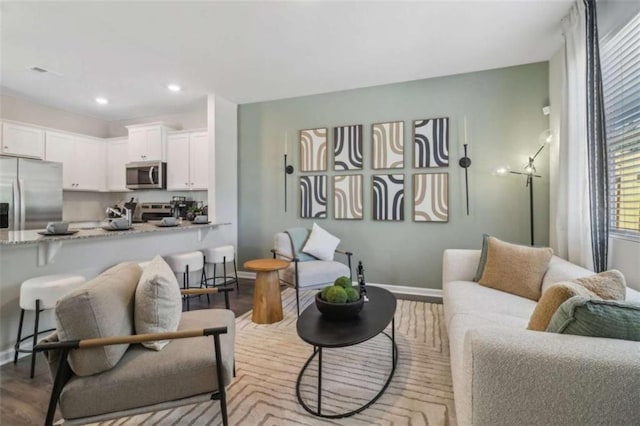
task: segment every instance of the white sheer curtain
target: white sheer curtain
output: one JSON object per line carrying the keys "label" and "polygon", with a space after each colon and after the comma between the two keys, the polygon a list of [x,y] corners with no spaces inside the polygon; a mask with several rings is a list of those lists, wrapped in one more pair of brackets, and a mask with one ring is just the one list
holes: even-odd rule
{"label": "white sheer curtain", "polygon": [[564,52],[559,59],[562,64],[557,68],[561,72],[559,88],[561,96],[556,96],[560,105],[552,105],[551,130],[557,143],[553,144],[551,151],[550,196],[550,241],[556,255],[593,271],[593,262],[591,238],[587,146],[587,136],[586,113],[587,108],[586,79],[586,36],[584,4],[579,0],[562,22],[565,43]]}

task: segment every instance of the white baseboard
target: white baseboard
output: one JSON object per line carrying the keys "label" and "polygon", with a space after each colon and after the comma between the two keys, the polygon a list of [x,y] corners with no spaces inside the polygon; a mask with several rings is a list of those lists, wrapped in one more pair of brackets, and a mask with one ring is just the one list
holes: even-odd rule
{"label": "white baseboard", "polygon": [[[375,286],[383,288],[395,294],[399,294],[420,296],[438,298],[442,299],[442,290],[409,286],[401,286],[388,284],[372,283],[367,283],[367,285]],[[255,279],[255,272],[245,271],[238,271],[238,277],[246,279]]]}
{"label": "white baseboard", "polygon": [[[0,366],[5,364],[12,363],[14,358],[14,349],[12,348],[4,351],[0,352]],[[29,353],[25,353],[21,352],[17,355],[19,359],[30,355]],[[26,345],[22,346],[21,347],[21,348],[28,349],[32,346],[24,344]]]}

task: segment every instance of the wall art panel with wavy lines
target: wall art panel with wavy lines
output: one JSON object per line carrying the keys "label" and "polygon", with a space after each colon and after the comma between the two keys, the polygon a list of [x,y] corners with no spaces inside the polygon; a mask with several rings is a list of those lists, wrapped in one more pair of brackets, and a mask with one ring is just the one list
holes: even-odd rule
{"label": "wall art panel with wavy lines", "polygon": [[413,123],[414,131],[414,168],[448,167],[449,163],[449,118],[436,118],[434,119],[415,120]]}
{"label": "wall art panel with wavy lines", "polygon": [[327,171],[327,128],[319,128],[315,129],[300,130],[300,171],[304,172]]}
{"label": "wall art panel with wavy lines", "polygon": [[327,218],[327,175],[309,175],[300,177],[300,214],[301,218]]}
{"label": "wall art panel with wavy lines", "polygon": [[413,193],[414,203],[413,220],[417,222],[448,222],[448,173],[436,173],[424,174],[413,174]]}
{"label": "wall art panel with wavy lines", "polygon": [[387,174],[385,175],[373,175],[372,181],[373,193],[373,219],[380,221],[404,221],[404,174]]}
{"label": "wall art panel with wavy lines", "polygon": [[352,219],[363,219],[363,175],[340,175],[333,176],[334,196],[334,218],[339,220]]}
{"label": "wall art panel with wavy lines", "polygon": [[404,167],[404,121],[396,121],[394,122],[378,123],[372,125],[373,160],[372,165],[372,169],[391,169]]}
{"label": "wall art panel with wavy lines", "polygon": [[338,171],[345,170],[357,170],[363,168],[363,125],[353,125],[349,126],[334,127],[334,170]]}

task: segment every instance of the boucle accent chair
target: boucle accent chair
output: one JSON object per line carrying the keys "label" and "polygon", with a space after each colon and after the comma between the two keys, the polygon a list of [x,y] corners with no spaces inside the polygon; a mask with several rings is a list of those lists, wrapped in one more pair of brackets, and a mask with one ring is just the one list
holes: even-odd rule
{"label": "boucle accent chair", "polygon": [[[445,320],[449,336],[453,385],[458,425],[567,425],[636,424],[640,418],[640,406],[636,397],[640,388],[640,342],[603,338],[588,337],[527,330],[529,320],[536,306],[536,301],[484,286],[472,281],[480,259],[480,250],[445,250],[443,261],[443,296]],[[553,256],[542,281],[542,293],[555,283],[592,275],[592,272]],[[640,293],[627,287],[625,300],[640,302]]]}
{"label": "boucle accent chair", "polygon": [[[222,423],[227,426],[226,387],[232,380],[234,367],[235,314],[229,310],[211,309],[182,312],[176,331],[141,334],[133,334],[135,292],[141,275],[141,269],[137,264],[129,263],[114,267],[88,282],[57,305],[56,318],[59,329],[34,348],[45,353],[54,382],[45,425],[52,425],[57,404],[66,424],[82,424],[96,422],[210,400],[220,400]],[[221,288],[181,290],[184,295],[210,294],[228,290]],[[140,342],[169,341],[160,351],[143,347]],[[60,336],[67,336],[60,342]]]}
{"label": "boucle accent chair", "polygon": [[297,313],[299,316],[299,288],[307,289],[332,284],[339,276],[347,276],[352,280],[352,271],[351,260],[353,253],[348,251],[337,249],[333,252],[346,256],[348,265],[334,260],[322,260],[314,259],[307,255],[312,260],[304,260],[300,254],[295,254],[290,236],[287,233],[283,232],[275,235],[274,240],[274,249],[271,250],[274,259],[277,257],[291,262],[288,268],[284,269],[280,280],[284,283],[295,288],[296,292]]}

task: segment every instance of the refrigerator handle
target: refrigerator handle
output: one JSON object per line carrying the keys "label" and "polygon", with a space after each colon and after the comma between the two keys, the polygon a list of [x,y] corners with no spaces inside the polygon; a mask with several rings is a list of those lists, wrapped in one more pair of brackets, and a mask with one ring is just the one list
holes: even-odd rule
{"label": "refrigerator handle", "polygon": [[21,200],[19,191],[20,191],[17,178],[12,181],[12,188],[13,218],[13,222],[14,223],[10,224],[12,230],[16,231],[20,229],[20,210]]}
{"label": "refrigerator handle", "polygon": [[19,187],[19,196],[20,212],[19,221],[20,227],[19,225],[19,230],[24,230],[26,225],[26,201],[24,195],[24,179],[18,179]]}

